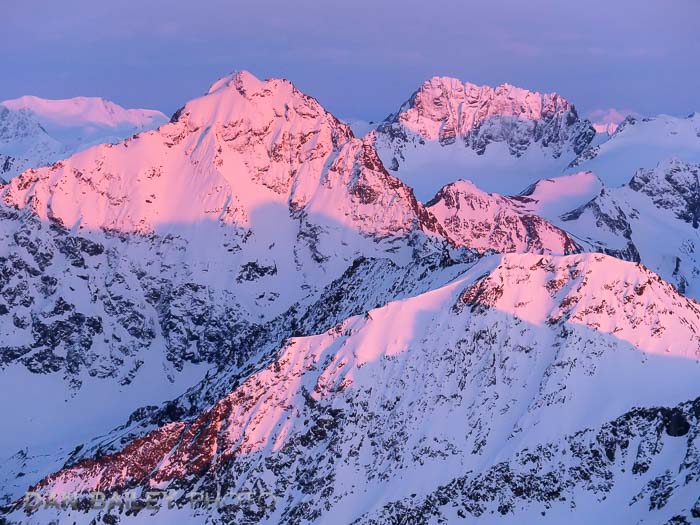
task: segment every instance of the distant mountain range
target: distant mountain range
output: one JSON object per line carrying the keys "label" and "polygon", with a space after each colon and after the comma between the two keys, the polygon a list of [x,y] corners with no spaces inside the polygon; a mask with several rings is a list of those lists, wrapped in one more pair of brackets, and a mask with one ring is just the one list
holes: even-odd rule
{"label": "distant mountain range", "polygon": [[[0,105],[0,151],[8,160],[0,193],[0,400],[6,432],[0,435],[0,522],[23,524],[70,523],[363,523],[692,523],[700,512],[700,117],[629,117],[612,133],[599,133],[561,95],[536,93],[508,85],[490,88],[439,76],[424,83],[396,112],[361,136],[286,79],[261,80],[244,71],[217,80],[203,96],[188,102],[169,119],[156,112],[123,109],[100,99],[45,101],[26,97]],[[157,509],[60,507],[31,503],[98,491],[117,499],[128,490],[145,498],[148,491],[172,491]],[[226,505],[190,502],[196,492],[233,494]]]}
{"label": "distant mountain range", "polygon": [[7,180],[27,169],[45,166],[96,144],[117,142],[141,131],[153,129],[167,122],[167,117],[159,111],[136,109],[127,110],[112,102],[100,98],[82,97],[64,100],[48,100],[32,96],[25,96],[21,98],[0,102],[0,177]]}

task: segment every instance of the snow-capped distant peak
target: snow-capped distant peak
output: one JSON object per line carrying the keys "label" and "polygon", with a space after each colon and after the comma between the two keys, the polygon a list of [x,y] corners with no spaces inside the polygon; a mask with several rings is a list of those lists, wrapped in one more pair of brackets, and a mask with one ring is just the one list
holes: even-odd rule
{"label": "snow-capped distant peak", "polygon": [[[274,79],[260,80],[247,71],[238,71],[225,76],[213,83],[205,95],[190,101],[173,116],[173,121],[178,121],[186,116],[187,122],[194,127],[218,124],[240,124],[245,121],[254,128],[263,128],[279,118],[292,123],[298,116],[298,122],[305,122],[302,127],[314,128],[329,125],[340,130],[342,135],[352,136],[350,129],[327,111],[313,98],[302,93],[287,79]],[[316,124],[311,124],[311,120],[317,120]]]}
{"label": "snow-capped distant peak", "polygon": [[[465,523],[684,523],[700,514],[700,397],[700,303],[700,203],[700,161],[687,161],[698,152],[699,118],[625,119],[612,137],[598,135],[562,96],[532,92],[507,84],[493,88],[439,76],[430,80],[389,120],[361,139],[317,102],[283,79],[261,80],[243,70],[221,78],[157,129],[88,149],[48,166],[26,171],[0,187],[0,397],[6,431],[0,434],[0,523],[205,523]],[[0,105],[0,146],[66,153],[64,138],[84,138],[91,129],[133,132],[138,126],[108,127],[134,114],[99,98],[45,103],[27,96],[16,110]],[[139,504],[114,510],[116,498],[156,488],[182,493],[159,516]],[[83,513],[82,500],[58,506],[70,492],[115,491],[107,508]],[[622,187],[612,188],[591,162],[622,176],[620,155],[637,168]],[[221,504],[195,510],[182,499],[193,491],[225,497]],[[43,509],[25,509],[27,490],[50,498]],[[413,173],[430,200],[423,205],[406,182]],[[63,135],[52,133],[51,123],[81,123]],[[676,158],[648,166],[659,151],[677,151]],[[588,171],[563,172],[579,154]],[[229,498],[230,493],[254,495],[250,506]],[[15,169],[17,158],[0,161]]]}
{"label": "snow-capped distant peak", "polygon": [[4,101],[0,104],[12,110],[23,110],[30,111],[46,127],[66,128],[79,126],[108,127],[115,127],[129,125],[138,128],[150,128],[165,123],[168,118],[161,112],[156,110],[140,109],[126,109],[115,103],[99,97],[78,97],[67,99],[52,100],[31,96],[25,96],[18,98]]}
{"label": "snow-capped distant peak", "polygon": [[653,117],[638,117],[630,114],[620,122],[614,134],[606,140],[594,142],[581,153],[569,164],[567,171],[578,171],[585,170],[594,172],[607,186],[614,187],[627,183],[639,168],[653,169],[661,159],[674,157],[687,162],[696,163],[700,162],[700,116],[693,114],[683,118],[666,115],[660,115]]}
{"label": "snow-capped distant peak", "polygon": [[96,97],[81,97],[59,100],[52,100],[31,96],[25,96],[0,103],[0,176],[9,179],[30,168],[38,168],[68,157],[74,153],[100,143],[113,143],[137,133],[155,128],[167,122],[167,117],[159,111],[146,109],[126,109],[110,101]]}
{"label": "snow-capped distant peak", "polygon": [[609,108],[607,109],[599,109],[589,112],[588,117],[597,133],[611,135],[617,130],[621,123],[625,120],[627,116],[639,116],[635,111],[623,109]]}
{"label": "snow-capped distant peak", "polygon": [[71,158],[54,167],[23,174],[1,192],[6,203],[22,207],[30,201],[38,216],[85,228],[151,233],[171,225],[221,223],[249,229],[262,208],[273,208],[279,214],[266,247],[277,241],[281,223],[295,229],[300,215],[309,216],[329,227],[377,238],[410,234],[417,228],[443,237],[433,217],[416,201],[411,190],[386,172],[369,140],[362,141],[354,137],[350,128],[324,109],[315,99],[300,92],[290,81],[277,79],[259,80],[247,72],[237,72],[216,82],[205,96],[189,101],[166,126],[113,147],[99,148]]}
{"label": "snow-capped distant peak", "polygon": [[532,213],[543,217],[549,220],[555,220],[561,215],[586,203],[597,196],[603,188],[603,184],[595,174],[589,171],[582,171],[569,175],[565,175],[555,178],[541,179],[524,190],[520,195],[528,198],[528,210]]}
{"label": "snow-capped distant peak", "polygon": [[391,115],[370,134],[387,168],[398,173],[400,178],[414,188],[418,197],[427,200],[441,187],[458,179],[471,179],[482,189],[505,194],[515,194],[547,173],[559,173],[592,142],[597,134],[587,120],[580,119],[573,104],[557,93],[540,93],[506,84],[495,87],[477,85],[448,77],[433,77],[422,85],[396,113]]}
{"label": "snow-capped distant peak", "polygon": [[449,77],[433,77],[424,83],[402,107],[400,111],[388,119],[401,123],[427,140],[452,141],[457,137],[463,137],[489,119],[495,117],[508,117],[524,120],[535,121],[550,117],[559,112],[575,111],[573,105],[557,93],[544,94],[507,84],[503,84],[496,87],[482,86]]}
{"label": "snow-capped distant peak", "polygon": [[530,199],[522,197],[504,197],[500,195],[481,191],[471,182],[461,180],[443,187],[434,199],[427,203],[427,207],[450,236],[462,245],[481,252],[496,251],[504,253],[519,252],[566,254],[574,253],[580,250],[575,241],[564,231],[529,211]]}

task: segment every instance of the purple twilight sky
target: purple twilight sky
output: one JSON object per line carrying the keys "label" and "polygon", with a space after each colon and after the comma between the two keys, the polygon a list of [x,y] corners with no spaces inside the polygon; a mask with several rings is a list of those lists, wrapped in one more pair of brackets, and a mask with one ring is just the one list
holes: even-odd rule
{"label": "purple twilight sky", "polygon": [[667,113],[682,116],[700,108],[700,0],[593,0],[586,2],[531,0],[450,1],[376,0],[321,1],[149,0],[96,1],[92,0],[2,0],[3,23],[0,32],[0,100],[31,94],[51,99],[83,95],[105,97],[127,107],[156,108],[170,114],[188,99],[203,93],[215,79],[235,69],[247,69],[259,77],[287,77],[337,115],[345,118],[379,119],[397,108],[425,79],[437,74],[493,85],[505,82],[540,91],[557,91],[575,103],[582,113],[613,107],[648,114]]}

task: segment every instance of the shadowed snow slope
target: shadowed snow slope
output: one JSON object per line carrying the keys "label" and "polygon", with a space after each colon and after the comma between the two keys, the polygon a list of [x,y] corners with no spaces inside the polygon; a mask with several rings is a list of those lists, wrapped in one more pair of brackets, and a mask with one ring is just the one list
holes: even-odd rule
{"label": "shadowed snow slope", "polygon": [[589,147],[574,160],[569,167],[569,171],[589,170],[594,172],[607,186],[616,187],[628,182],[638,169],[652,169],[661,161],[667,158],[677,158],[685,162],[700,163],[700,113],[694,113],[685,118],[680,118],[664,115],[651,118],[642,118],[630,116],[621,123],[609,140]]}
{"label": "shadowed snow slope", "polygon": [[[623,465],[614,463],[615,451],[601,466],[615,473],[604,487],[575,470],[582,461],[593,471],[597,462],[588,462],[585,429],[592,434],[635,407],[676,406],[698,393],[692,386],[700,380],[700,307],[642,267],[599,254],[549,257],[530,254],[488,257],[448,285],[350,318],[322,335],[290,339],[269,366],[253,374],[211,408],[190,420],[176,421],[132,442],[116,454],[84,460],[44,479],[37,489],[50,494],[137,486],[249,490],[257,483],[276,495],[274,502],[259,500],[255,516],[246,506],[233,506],[209,515],[209,523],[249,520],[267,523],[364,522],[374,513],[412,506],[436,489],[464,478],[476,479],[503,465],[517,470],[522,450],[545,443],[556,449],[556,456],[546,456],[573,468],[553,472],[549,484],[561,484],[558,495],[553,497],[545,485],[528,486],[529,497],[513,497],[513,486],[493,486],[489,498],[479,500],[482,508],[503,514],[569,508],[567,501],[575,493],[585,499],[597,494],[639,494],[634,512],[649,512],[643,502],[653,491],[647,484],[656,467],[647,473],[660,451],[646,445],[636,453],[637,461],[648,464],[627,475]],[[697,487],[698,479],[685,477],[683,470],[699,468],[697,456],[686,456],[693,463],[670,475],[669,485]],[[688,417],[679,412],[676,423],[669,423],[669,436],[687,434]],[[658,437],[653,425],[642,428],[634,438],[652,444]],[[51,518],[51,509],[24,518],[28,524]],[[73,511],[66,518],[82,522],[93,516]],[[498,501],[514,500],[504,513]],[[687,505],[682,497],[674,505]]]}

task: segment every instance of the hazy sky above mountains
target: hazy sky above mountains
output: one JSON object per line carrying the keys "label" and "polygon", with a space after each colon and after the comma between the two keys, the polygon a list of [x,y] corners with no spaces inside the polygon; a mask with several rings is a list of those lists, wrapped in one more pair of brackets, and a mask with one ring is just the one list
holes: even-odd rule
{"label": "hazy sky above mountains", "polygon": [[2,0],[3,26],[0,32],[0,100],[31,94],[48,98],[64,98],[81,95],[105,97],[127,107],[156,108],[170,114],[189,99],[202,94],[215,79],[235,69],[246,69],[260,77],[287,77],[338,116],[378,120],[395,109],[426,79],[434,75],[447,75],[482,84],[510,83],[538,91],[557,91],[576,104],[582,113],[608,107],[625,108],[644,114],[668,113],[683,116],[700,108],[700,2],[696,0],[592,0],[585,2],[530,0],[475,2],[464,0],[347,0],[241,1],[233,0],[122,0],[118,2],[87,0]]}

